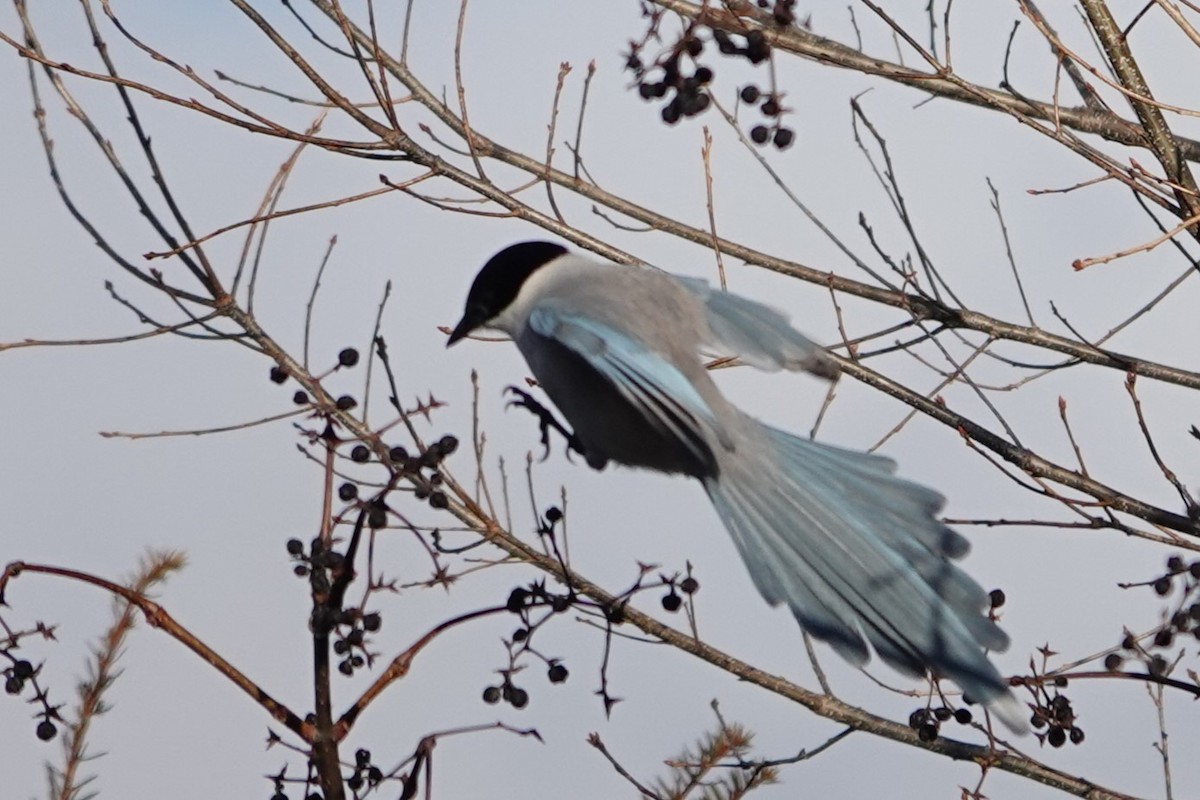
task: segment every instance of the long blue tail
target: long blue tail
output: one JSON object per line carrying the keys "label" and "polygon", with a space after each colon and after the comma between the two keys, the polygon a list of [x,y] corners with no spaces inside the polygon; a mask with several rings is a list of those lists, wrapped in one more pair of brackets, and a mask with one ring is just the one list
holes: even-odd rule
{"label": "long blue tail", "polygon": [[755,422],[762,434],[754,437],[757,453],[743,452],[752,441],[742,440],[738,452],[720,461],[720,476],[704,481],[707,493],[732,536],[757,588],[770,605],[786,604],[803,627],[858,667],[869,661],[868,643],[885,662],[907,675],[922,676],[929,670],[955,681],[971,698],[989,705],[1014,733],[1028,730],[1019,704],[983,650],[1005,651],[1010,641],[1005,633],[983,614],[988,596],[976,582],[953,563],[970,549],[966,539],[935,519],[945,500],[937,491],[894,477],[895,463],[885,457],[844,450],[797,437]]}

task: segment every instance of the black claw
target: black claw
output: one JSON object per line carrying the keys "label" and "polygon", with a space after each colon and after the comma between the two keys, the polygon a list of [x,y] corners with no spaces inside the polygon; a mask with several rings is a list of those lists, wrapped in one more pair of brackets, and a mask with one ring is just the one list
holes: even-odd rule
{"label": "black claw", "polygon": [[559,422],[552,412],[528,393],[517,387],[510,385],[504,390],[515,395],[517,399],[510,400],[507,404],[506,408],[514,406],[525,408],[539,418],[540,442],[546,448],[541,460],[546,460],[550,453],[550,427],[555,430],[564,437],[567,443],[567,455],[569,460],[571,451],[578,453],[586,459],[586,454],[582,444],[575,435]]}

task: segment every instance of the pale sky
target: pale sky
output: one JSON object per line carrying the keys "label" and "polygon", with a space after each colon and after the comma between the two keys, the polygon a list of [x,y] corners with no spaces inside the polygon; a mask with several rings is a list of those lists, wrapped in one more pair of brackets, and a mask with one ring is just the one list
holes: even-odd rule
{"label": "pale sky", "polygon": [[[149,432],[228,426],[289,410],[293,387],[268,382],[269,361],[234,345],[164,338],[110,347],[18,349],[0,353],[0,559],[53,563],[120,580],[149,548],[184,549],[190,564],[156,595],[172,615],[302,716],[311,705],[308,583],[292,576],[284,541],[314,536],[321,512],[322,470],[296,451],[303,440],[289,421],[220,435],[133,440],[100,437],[100,431]],[[861,211],[893,254],[911,247],[852,138],[848,97],[857,94],[885,138],[923,243],[964,302],[1000,319],[1024,321],[984,179],[999,189],[1015,256],[1038,324],[1067,336],[1050,302],[1084,335],[1096,338],[1144,304],[1188,266],[1168,247],[1075,273],[1071,261],[1135,245],[1157,234],[1125,190],[1110,185],[1035,197],[1027,189],[1064,188],[1096,176],[1084,162],[1000,114],[956,105],[856,74],[782,58],[798,142],[766,157],[790,188],[862,257],[872,253],[856,221]],[[624,797],[635,793],[584,740],[592,730],[643,783],[668,773],[663,763],[714,726],[710,702],[756,732],[756,756],[777,759],[823,743],[838,726],[666,647],[617,640],[610,660],[610,691],[625,700],[607,720],[597,696],[603,633],[568,618],[539,633],[539,650],[564,659],[572,677],[552,687],[537,662],[516,678],[532,697],[526,710],[482,704],[479,693],[496,679],[515,618],[491,617],[441,637],[359,722],[344,754],[366,746],[386,771],[405,758],[428,732],[498,721],[539,730],[545,744],[496,731],[443,739],[434,756],[435,797]],[[499,143],[540,156],[559,63],[570,62],[557,140],[559,166],[568,168],[584,72],[596,60],[583,138],[587,169],[605,188],[694,225],[706,225],[702,125],[712,128],[717,223],[721,235],[838,274],[864,278],[783,196],[714,113],[667,128],[630,88],[620,52],[643,31],[637,3],[475,1],[467,14],[462,65],[472,124]],[[385,282],[394,286],[383,324],[404,398],[433,395],[446,403],[419,432],[470,437],[472,369],[479,369],[489,478],[498,487],[497,457],[507,460],[515,529],[534,539],[523,472],[526,451],[540,452],[533,419],[505,408],[500,390],[528,374],[512,345],[468,342],[447,352],[438,326],[453,325],[475,270],[500,246],[548,234],[518,221],[454,214],[395,195],[275,221],[264,252],[255,305],[261,324],[298,354],[309,291],[330,237],[338,236],[317,300],[310,348],[314,365],[332,365],[343,346],[366,349]],[[567,488],[572,566],[615,592],[634,581],[638,561],[697,570],[699,629],[704,639],[766,670],[817,688],[793,619],[761,602],[701,489],[687,480],[565,462],[560,449],[533,473],[541,508]],[[93,728],[95,788],[107,797],[270,797],[269,773],[303,774],[302,759],[280,748],[263,753],[267,729],[284,730],[178,642],[141,625],[129,640],[108,713]],[[105,337],[138,332],[138,320],[108,296],[104,283],[151,314],[174,321],[176,309],[119,270],[70,217],[51,185],[32,114],[25,62],[0,49],[0,241],[0,341]],[[1150,591],[1116,587],[1159,575],[1169,550],[1101,531],[966,527],[974,548],[964,567],[983,584],[1009,593],[1003,620],[1014,646],[994,659],[1004,673],[1019,673],[1045,643],[1074,660],[1118,643],[1122,628],[1151,629],[1163,607]],[[1060,464],[1075,464],[1057,409],[1061,396],[1094,477],[1168,509],[1179,505],[1141,440],[1119,371],[1094,369],[1059,372],[1013,392],[989,395],[1026,443]],[[201,234],[248,217],[292,146],[136,97],[160,159],[192,227]],[[1136,682],[1079,682],[1069,692],[1089,737],[1082,747],[1024,748],[1054,767],[1139,796],[1163,797],[1155,710]],[[317,94],[231,5],[114,4],[133,33],[210,79],[214,71],[310,98]],[[753,796],[954,796],[977,781],[978,769],[858,733]],[[1014,486],[943,426],[917,418],[881,448],[910,476],[946,494],[950,518],[1067,518],[1064,511]],[[8,625],[56,624],[57,643],[27,643],[55,702],[70,703],[90,646],[108,622],[108,598],[91,588],[29,574],[8,587]],[[42,83],[57,158],[75,202],[128,258],[163,248],[85,135]],[[499,602],[536,572],[502,566],[441,589],[375,597],[384,625],[373,645],[385,662],[440,620]],[[801,434],[810,430],[825,393],[818,380],[737,370],[720,374],[721,386],[746,410]],[[1115,349],[1197,371],[1196,278],[1110,344]],[[296,207],[378,188],[381,173],[398,182],[415,174],[411,166],[305,152],[280,207]],[[960,5],[954,12],[954,69],[982,85],[996,86],[1016,4]],[[731,289],[788,311],[800,329],[826,343],[839,338],[828,291],[727,261]],[[664,269],[716,280],[712,253],[657,233],[619,232],[561,189],[555,196],[567,220]],[[0,698],[5,797],[45,796],[44,762],[60,750],[34,738],[33,705]],[[819,431],[822,441],[871,448],[906,415],[907,408],[847,379]],[[1200,446],[1184,432],[1200,415],[1184,390],[1142,381],[1139,392],[1164,460],[1194,489]],[[1164,100],[1194,107],[1195,49],[1159,18],[1138,29],[1146,72]],[[412,69],[452,98],[456,4],[415,3]],[[1200,728],[1193,703],[1177,693],[1167,707],[1176,797],[1200,792]],[[94,69],[99,64],[77,11],[33,4],[39,31],[50,57]],[[819,647],[835,691],[847,701],[901,721],[921,702],[888,692]],[[111,89],[72,78],[69,82],[137,178],[152,187]],[[1050,98],[1055,74],[1045,45],[1025,24],[1015,43],[1011,75],[1027,95]],[[114,58],[127,76],[190,97],[201,91],[131,47],[105,23]],[[368,97],[356,68],[323,53],[277,6],[263,9],[354,100]],[[402,584],[427,578],[428,558],[399,531],[378,547],[384,572]],[[315,110],[243,90],[240,99],[301,130]],[[841,297],[848,333],[861,336],[898,317]],[[983,787],[990,798],[1050,798],[1051,791],[998,772]],[[853,43],[845,7],[812,8],[815,32]],[[875,367],[928,391],[933,376],[903,353]],[[868,51],[892,59],[890,36],[862,5],[855,8]],[[222,276],[231,275],[243,241],[233,233],[208,246]],[[998,428],[965,386],[944,392],[950,405]],[[714,60],[724,98],[757,71]],[[371,675],[335,682],[335,709],[352,702]],[[338,392],[361,394],[363,366],[328,379]],[[1053,18],[1069,41],[1089,46],[1071,9]],[[386,42],[398,41],[400,11],[389,7],[379,20]],[[402,105],[398,116],[415,137],[430,114]],[[467,446],[448,462],[462,482],[475,475]],[[426,507],[406,507],[417,524],[450,524]],[[488,174],[507,187],[521,182],[516,172],[491,163]],[[637,605],[680,627],[648,591]],[[348,121],[331,120],[325,134],[364,138]],[[871,673],[891,685],[917,686],[873,662]],[[1010,381],[1013,373],[983,365],[976,379]],[[4,7],[0,30],[17,35],[15,12]],[[1010,345],[1001,352],[1042,361],[1046,355]],[[430,193],[462,199],[466,191],[442,183]],[[1174,117],[1176,131],[1196,137],[1200,125]],[[381,392],[372,399],[374,422],[387,419]],[[1140,4],[1111,3],[1126,20]],[[916,5],[905,24],[924,31]],[[1146,151],[1121,154],[1151,165]]]}

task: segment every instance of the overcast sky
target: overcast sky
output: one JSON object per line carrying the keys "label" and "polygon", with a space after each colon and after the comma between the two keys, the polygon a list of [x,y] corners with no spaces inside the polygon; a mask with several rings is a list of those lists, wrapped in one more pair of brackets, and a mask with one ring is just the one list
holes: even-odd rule
{"label": "overcast sky", "polygon": [[[237,346],[164,337],[122,346],[18,349],[0,353],[0,559],[56,563],[116,579],[130,574],[148,547],[184,549],[190,562],[157,596],[172,615],[301,715],[311,706],[308,584],[292,575],[284,541],[316,534],[322,503],[322,470],[296,450],[303,440],[289,421],[213,436],[127,440],[98,434],[222,427],[289,410],[293,387],[270,384],[267,360]],[[788,186],[861,255],[871,252],[856,221],[861,211],[895,254],[910,247],[852,137],[848,97],[858,95],[885,138],[924,244],[966,304],[1015,323],[1024,319],[984,179],[996,184],[1036,322],[1064,335],[1050,302],[1085,335],[1097,337],[1142,306],[1188,266],[1168,247],[1076,274],[1071,261],[1132,246],[1156,234],[1125,191],[1111,185],[1037,197],[1026,190],[1067,187],[1096,175],[1079,159],[1000,114],[939,101],[856,74],[785,59],[778,64],[799,138],[786,152],[763,151]],[[437,797],[619,797],[634,792],[584,740],[590,730],[643,782],[667,773],[663,763],[714,725],[710,702],[757,733],[757,756],[777,759],[820,744],[839,727],[665,647],[617,640],[610,661],[610,691],[624,700],[608,719],[597,696],[603,633],[565,619],[540,634],[539,651],[564,658],[572,677],[553,687],[536,664],[517,677],[532,697],[524,711],[480,703],[481,689],[496,681],[515,619],[495,616],[442,636],[360,721],[349,747],[368,747],[385,770],[408,756],[425,733],[498,720],[540,730],[545,744],[495,731],[443,740],[433,762]],[[347,345],[366,350],[385,282],[393,286],[383,325],[404,397],[435,396],[448,405],[417,425],[423,436],[470,435],[472,369],[478,369],[491,485],[499,456],[507,461],[515,529],[534,538],[523,473],[527,451],[539,452],[534,420],[504,407],[501,389],[528,374],[512,345],[468,342],[447,352],[438,326],[453,325],[474,272],[500,246],[547,234],[518,221],[454,214],[394,194],[275,222],[263,255],[255,306],[261,323],[284,346],[300,352],[307,297],[331,236],[338,236],[316,304],[310,349],[316,372]],[[461,61],[472,123],[493,140],[540,157],[559,63],[570,62],[556,156],[568,168],[585,66],[596,60],[583,139],[588,170],[605,188],[694,225],[706,225],[702,124],[713,128],[716,211],[721,235],[823,270],[864,278],[787,200],[714,113],[667,129],[630,88],[620,52],[644,31],[636,2],[476,2],[469,7]],[[768,671],[816,688],[794,620],[762,603],[697,484],[612,468],[597,474],[556,454],[532,471],[541,508],[567,487],[572,565],[614,592],[635,580],[638,561],[697,570],[699,629],[705,639]],[[174,640],[142,626],[130,639],[108,713],[93,730],[95,786],[107,797],[270,797],[266,773],[302,774],[302,759],[280,749],[262,752],[270,717]],[[105,282],[149,312],[174,321],[175,309],[117,269],[70,217],[51,184],[34,122],[25,62],[0,49],[0,242],[0,342],[116,336],[140,331],[138,320],[106,293]],[[1169,552],[1113,534],[1034,528],[963,528],[974,544],[965,566],[982,584],[1009,592],[1003,623],[1014,643],[995,663],[1017,674],[1042,644],[1077,658],[1118,643],[1123,625],[1149,630],[1162,607],[1149,590],[1119,590],[1117,582],[1153,579]],[[1139,437],[1119,371],[1068,371],[992,397],[1022,439],[1061,464],[1075,463],[1056,405],[1065,397],[1076,435],[1099,479],[1166,508],[1179,504]],[[198,233],[249,217],[292,146],[136,97],[175,194]],[[114,5],[134,33],[184,65],[311,98],[316,92],[231,5],[178,2]],[[1139,683],[1079,682],[1070,693],[1088,737],[1085,746],[1032,752],[1055,767],[1137,795],[1163,796],[1154,709]],[[955,796],[979,777],[976,768],[857,733],[755,796]],[[882,446],[907,475],[946,493],[950,518],[1066,516],[1003,478],[949,429],[919,418]],[[41,620],[58,626],[54,645],[28,643],[56,702],[69,702],[92,642],[108,622],[108,599],[90,587],[29,575],[10,585],[4,620],[15,627]],[[55,151],[75,202],[128,258],[164,248],[105,165],[99,150],[43,85]],[[374,647],[388,659],[441,619],[502,601],[534,571],[504,566],[442,590],[412,590],[374,600],[385,621]],[[1113,348],[1196,371],[1200,366],[1195,278],[1113,342]],[[810,430],[825,394],[818,380],[737,370],[720,374],[721,386],[745,409],[799,433]],[[381,172],[398,182],[417,173],[408,165],[305,152],[280,206],[295,207],[375,189]],[[997,85],[1016,4],[955,6],[954,69],[982,85]],[[569,221],[662,268],[716,280],[712,252],[660,234],[617,230],[561,190],[556,198]],[[828,291],[728,262],[730,288],[788,311],[801,329],[824,342],[839,338]],[[9,696],[0,701],[5,797],[44,796],[43,762],[59,750],[34,738],[33,708]],[[846,380],[819,431],[823,441],[871,448],[906,415],[906,407]],[[1134,37],[1153,85],[1167,101],[1194,106],[1196,50],[1160,19],[1149,17]],[[1200,415],[1186,392],[1145,382],[1139,388],[1164,458],[1194,488],[1200,453],[1185,431]],[[412,69],[452,96],[456,4],[415,3]],[[1176,797],[1200,788],[1200,727],[1193,704],[1178,697],[1168,708]],[[51,58],[98,68],[77,10],[33,4],[39,32]],[[902,720],[920,703],[884,690],[819,647],[836,692],[847,701]],[[73,78],[69,83],[139,180],[151,184],[111,90]],[[1012,78],[1027,95],[1050,98],[1055,74],[1044,43],[1025,25],[1014,43]],[[105,22],[114,57],[126,76],[193,97],[200,91],[129,45]],[[368,99],[357,70],[321,51],[273,4],[266,12],[356,100]],[[385,573],[403,583],[427,578],[428,559],[400,533],[379,545]],[[301,130],[315,117],[314,109],[238,89],[240,98]],[[864,303],[842,300],[851,337],[898,319]],[[811,8],[816,33],[854,42],[845,7]],[[1051,797],[1051,792],[999,773],[983,789],[991,797]],[[895,58],[886,29],[855,6],[867,50]],[[208,250],[223,277],[231,275],[243,241],[235,234],[215,240]],[[932,389],[931,373],[901,354],[886,372]],[[724,98],[757,72],[714,60]],[[1088,48],[1076,14],[1064,7],[1054,19],[1065,38]],[[371,675],[336,682],[337,709],[354,699]],[[328,379],[338,392],[361,393],[363,368]],[[982,414],[967,388],[946,391],[951,407]],[[396,43],[402,9],[387,8],[379,27]],[[401,105],[400,118],[413,134],[429,114]],[[449,464],[466,481],[475,471],[466,447]],[[347,121],[333,119],[324,133],[363,138]],[[520,182],[516,172],[491,164],[489,174],[504,186]],[[417,524],[446,524],[426,507],[411,508]],[[20,25],[6,6],[0,28],[15,37]],[[1198,135],[1194,119],[1171,119],[1179,134]],[[905,681],[877,664],[871,673],[896,686]],[[659,614],[657,594],[644,594],[638,606]],[[1111,3],[1126,20],[1140,3]],[[979,379],[1012,375],[984,366]],[[462,198],[448,183],[430,191]],[[178,262],[159,262],[183,282]],[[387,418],[377,395],[373,420]]]}

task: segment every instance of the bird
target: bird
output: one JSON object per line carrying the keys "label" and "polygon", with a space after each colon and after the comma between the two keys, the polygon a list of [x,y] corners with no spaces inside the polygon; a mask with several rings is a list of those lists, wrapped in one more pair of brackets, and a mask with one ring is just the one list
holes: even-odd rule
{"label": "bird", "polygon": [[986,612],[990,595],[956,563],[970,549],[967,539],[938,520],[946,499],[938,491],[896,476],[897,464],[888,457],[839,448],[769,426],[735,407],[722,395],[705,366],[705,355],[737,358],[740,362],[765,371],[804,371],[831,381],[839,375],[839,363],[827,350],[793,328],[786,313],[698,280],[641,265],[622,265],[575,254],[554,241],[523,241],[499,250],[479,270],[468,292],[462,317],[448,337],[447,348],[479,329],[498,330],[512,338],[540,387],[571,426],[570,441],[591,468],[601,470],[609,463],[692,477],[701,483],[762,597],[772,606],[786,605],[801,627],[857,668],[868,664],[871,649],[886,663],[905,675],[949,677],[972,701],[983,703],[1016,734],[1028,730],[1021,707],[986,652],[1006,650],[1010,639]]}

